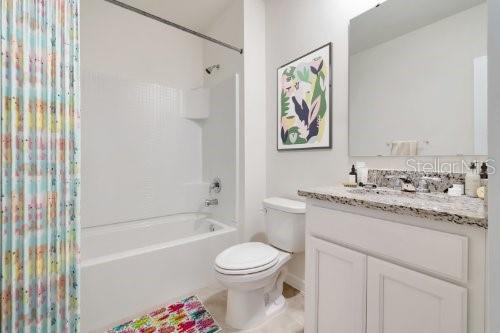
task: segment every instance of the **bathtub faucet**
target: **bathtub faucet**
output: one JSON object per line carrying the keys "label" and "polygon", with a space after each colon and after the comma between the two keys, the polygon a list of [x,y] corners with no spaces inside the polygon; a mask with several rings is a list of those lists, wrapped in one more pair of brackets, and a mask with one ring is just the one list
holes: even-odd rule
{"label": "bathtub faucet", "polygon": [[216,206],[219,204],[218,199],[214,198],[215,199],[206,199],[205,202],[205,207]]}

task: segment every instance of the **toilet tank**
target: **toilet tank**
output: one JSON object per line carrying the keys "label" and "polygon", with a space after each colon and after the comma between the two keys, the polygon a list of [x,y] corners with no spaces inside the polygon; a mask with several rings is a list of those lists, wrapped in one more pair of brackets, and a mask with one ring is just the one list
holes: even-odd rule
{"label": "toilet tank", "polygon": [[306,206],[304,202],[284,198],[274,197],[263,200],[263,205],[265,209],[265,219],[268,239],[270,244],[284,251],[293,253],[304,252],[305,248],[305,218]]}

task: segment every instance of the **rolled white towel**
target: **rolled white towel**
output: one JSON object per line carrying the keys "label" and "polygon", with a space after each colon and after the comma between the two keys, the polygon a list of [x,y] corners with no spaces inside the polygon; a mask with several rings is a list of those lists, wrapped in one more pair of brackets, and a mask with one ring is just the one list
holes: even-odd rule
{"label": "rolled white towel", "polygon": [[394,141],[392,142],[391,143],[391,155],[394,156],[416,156],[418,151],[418,141]]}

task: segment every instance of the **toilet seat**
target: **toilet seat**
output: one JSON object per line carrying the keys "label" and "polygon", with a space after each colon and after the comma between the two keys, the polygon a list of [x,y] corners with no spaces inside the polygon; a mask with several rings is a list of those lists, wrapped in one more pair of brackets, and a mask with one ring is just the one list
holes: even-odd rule
{"label": "toilet seat", "polygon": [[277,264],[279,260],[277,259],[268,264],[258,267],[249,269],[239,270],[230,270],[221,268],[216,265],[215,268],[216,271],[222,274],[229,275],[245,275],[257,273],[267,270],[271,268]]}
{"label": "toilet seat", "polygon": [[215,268],[220,274],[235,275],[253,274],[264,271],[276,265],[279,260],[280,251],[266,244],[258,242],[249,242],[233,246],[225,250],[216,257],[215,264]]}

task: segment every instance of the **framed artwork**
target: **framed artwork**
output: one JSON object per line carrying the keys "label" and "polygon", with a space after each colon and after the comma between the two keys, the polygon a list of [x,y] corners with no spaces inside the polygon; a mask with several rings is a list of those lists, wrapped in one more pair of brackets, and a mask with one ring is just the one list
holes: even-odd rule
{"label": "framed artwork", "polygon": [[278,151],[287,150],[332,148],[331,123],[331,96],[332,44],[329,43],[293,61],[278,68],[277,73],[277,147]]}

